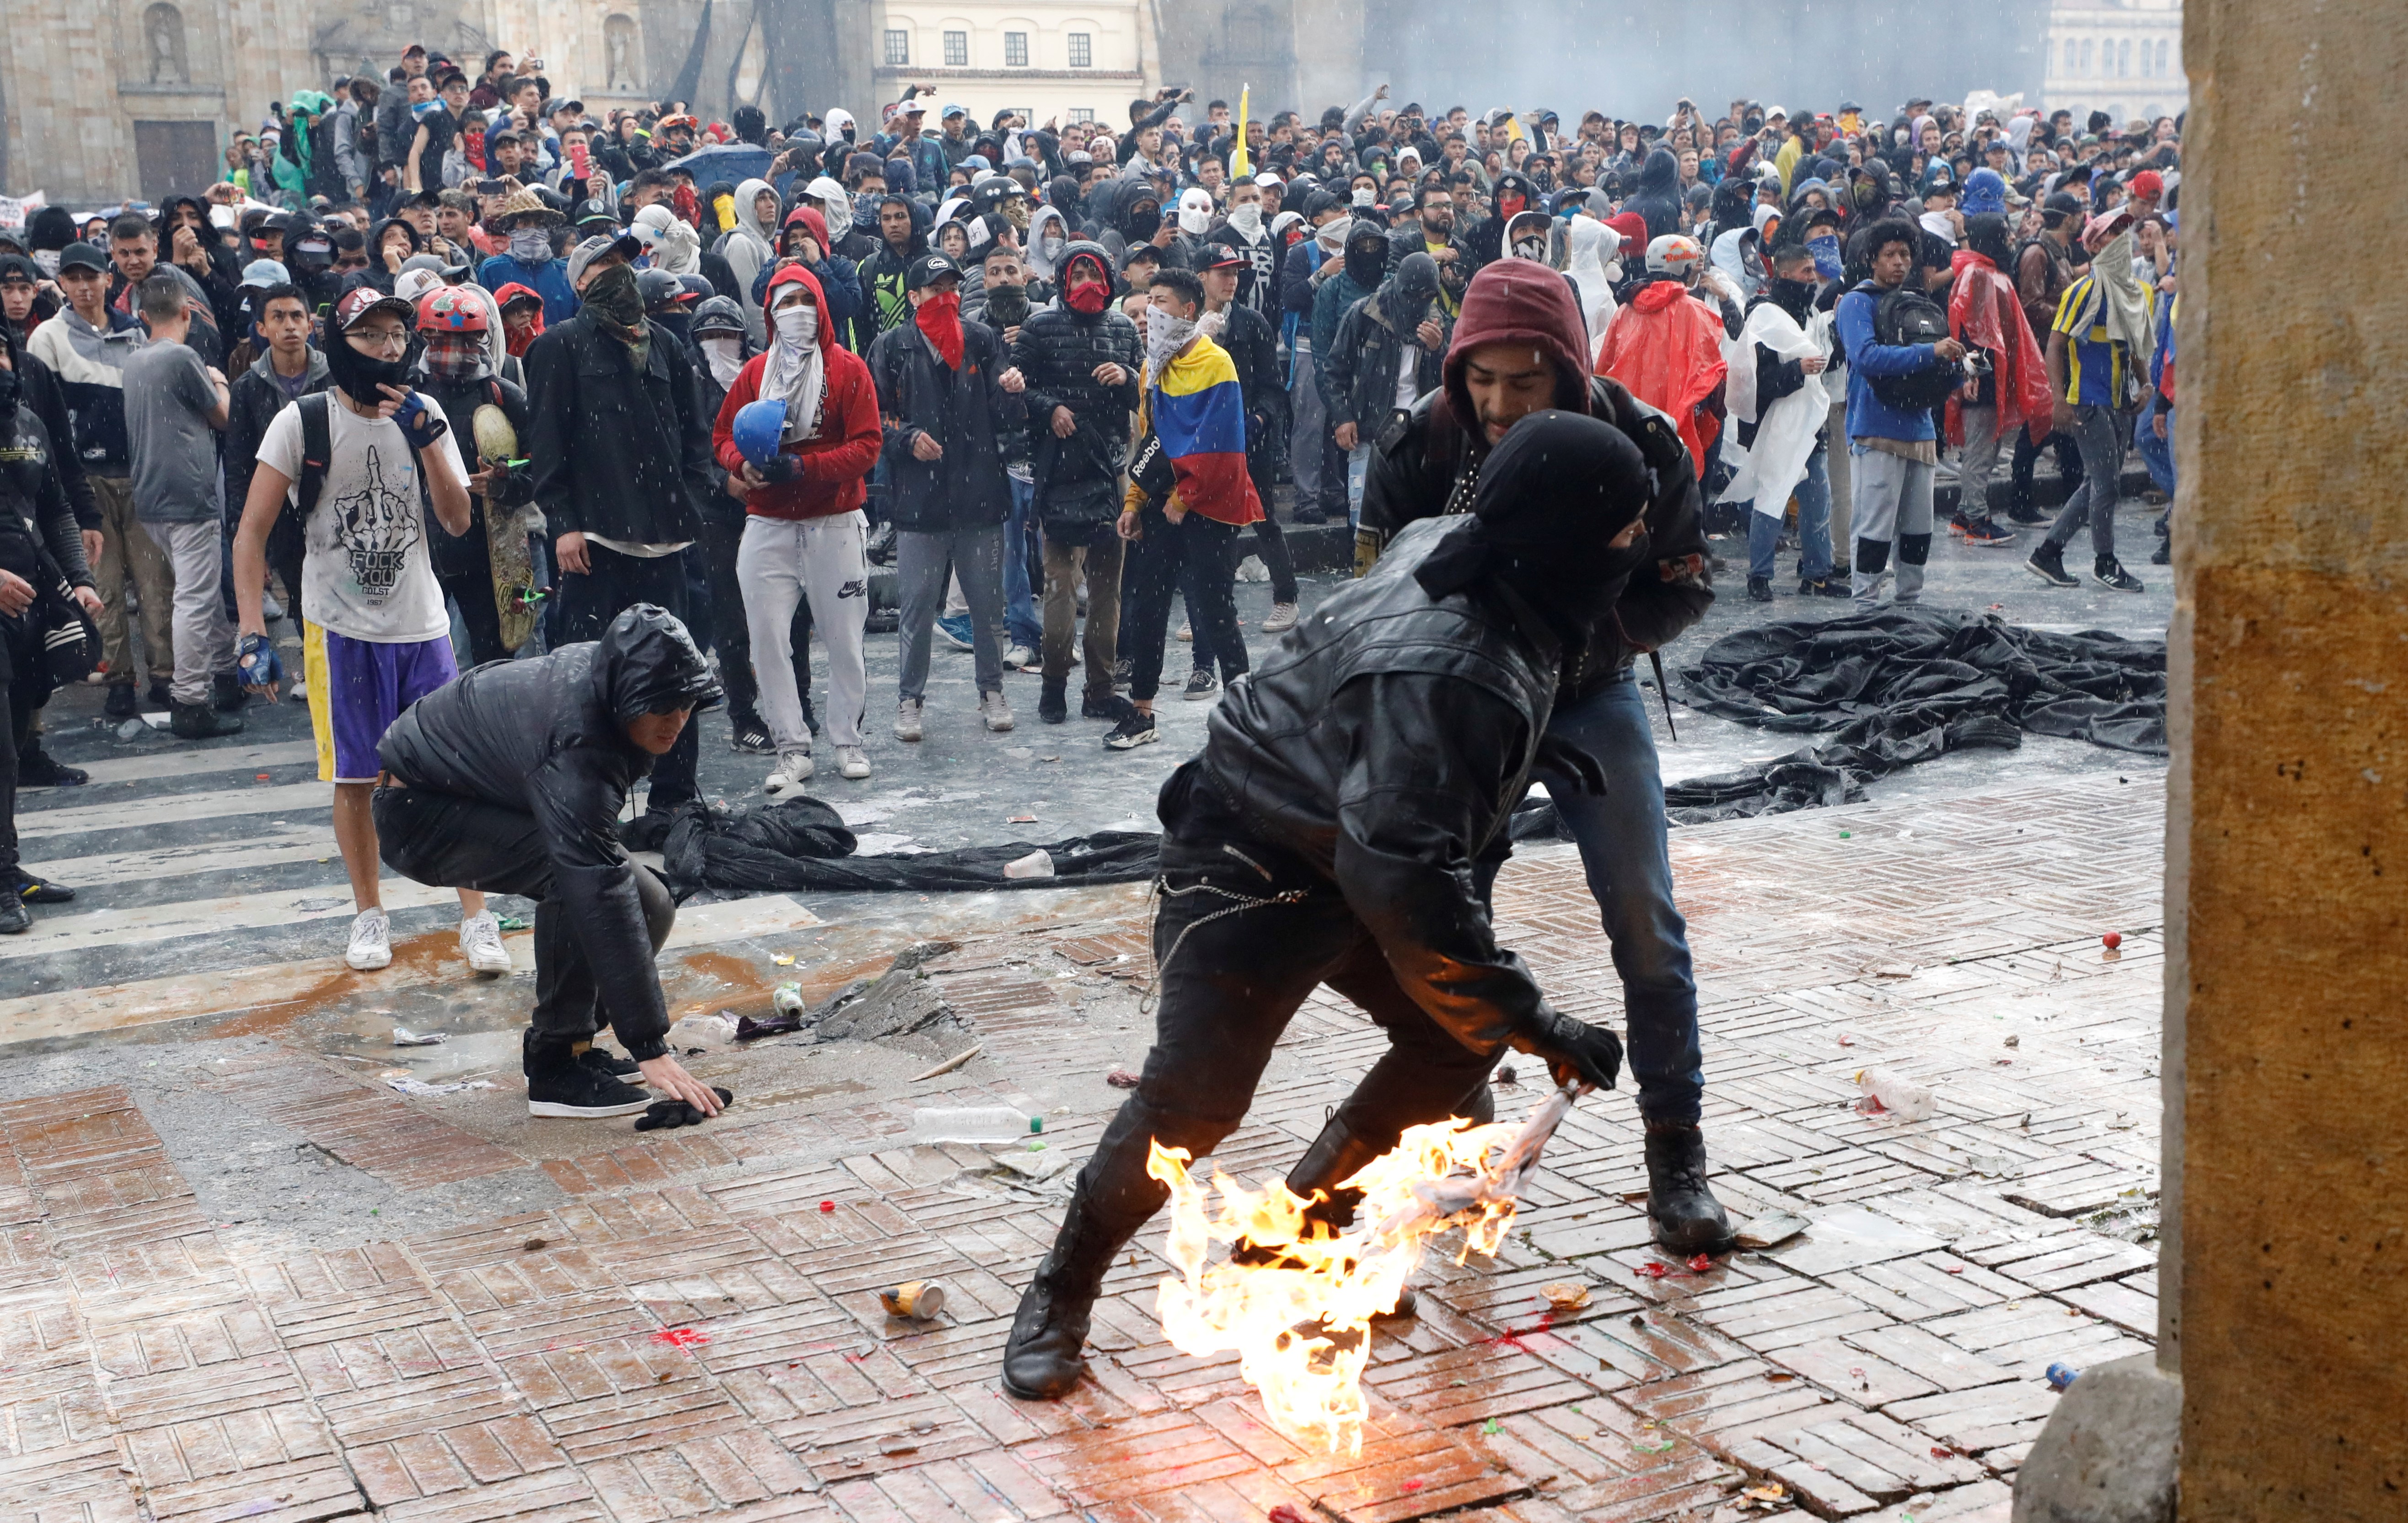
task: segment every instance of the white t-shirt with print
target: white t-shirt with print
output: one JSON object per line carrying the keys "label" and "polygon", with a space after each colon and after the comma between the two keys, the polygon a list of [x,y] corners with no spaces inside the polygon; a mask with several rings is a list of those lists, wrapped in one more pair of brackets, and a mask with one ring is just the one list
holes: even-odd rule
{"label": "white t-shirt with print", "polygon": [[[301,612],[307,621],[353,639],[376,643],[414,643],[447,637],[451,627],[443,594],[432,569],[415,455],[397,423],[363,419],[329,395],[330,459],[319,499],[307,522]],[[288,500],[297,500],[304,449],[298,405],[286,405],[268,426],[258,449],[258,462],[283,474],[295,484]],[[457,479],[463,479],[456,445],[448,432],[437,445]]]}

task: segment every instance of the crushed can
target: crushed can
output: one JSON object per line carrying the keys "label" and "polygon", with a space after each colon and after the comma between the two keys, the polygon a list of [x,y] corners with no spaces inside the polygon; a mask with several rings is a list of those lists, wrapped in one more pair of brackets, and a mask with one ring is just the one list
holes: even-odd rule
{"label": "crushed can", "polygon": [[912,1281],[883,1288],[878,1292],[879,1302],[889,1315],[916,1319],[933,1318],[940,1312],[946,1297],[945,1288],[938,1281]]}

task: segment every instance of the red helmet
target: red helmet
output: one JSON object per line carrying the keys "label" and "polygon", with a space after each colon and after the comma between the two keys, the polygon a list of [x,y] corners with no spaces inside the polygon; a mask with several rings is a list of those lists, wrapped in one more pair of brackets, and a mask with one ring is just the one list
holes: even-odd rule
{"label": "red helmet", "polygon": [[446,285],[426,292],[417,306],[417,324],[423,332],[450,332],[482,334],[490,330],[490,315],[485,303],[461,287]]}

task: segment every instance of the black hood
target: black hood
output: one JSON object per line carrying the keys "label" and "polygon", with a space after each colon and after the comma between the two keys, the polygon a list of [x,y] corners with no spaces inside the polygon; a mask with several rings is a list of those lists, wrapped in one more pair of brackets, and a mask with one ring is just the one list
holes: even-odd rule
{"label": "black hood", "polygon": [[1347,277],[1368,291],[1378,289],[1385,276],[1389,246],[1389,233],[1377,222],[1369,219],[1356,219],[1346,235],[1343,250],[1344,270]]}
{"label": "black hood", "polygon": [[1429,304],[1437,299],[1440,290],[1440,276],[1435,258],[1426,252],[1415,252],[1405,257],[1381,288],[1381,306],[1393,323],[1418,323]]}
{"label": "black hood", "polygon": [[1640,171],[1638,193],[1664,195],[1678,195],[1678,159],[1669,149],[1658,147],[1649,152]]}
{"label": "black hood", "polygon": [[1509,193],[1517,194],[1522,197],[1526,207],[1538,206],[1541,198],[1529,178],[1517,170],[1499,174],[1496,181],[1494,201],[1501,207],[1502,198]]}
{"label": "black hood", "polygon": [[1066,219],[1075,224],[1080,215],[1082,199],[1078,180],[1070,175],[1060,175],[1052,179],[1046,188],[1046,203],[1061,212]]}
{"label": "black hood", "polygon": [[685,708],[703,710],[719,705],[723,690],[682,621],[651,604],[637,604],[620,613],[599,638],[593,672],[595,695],[622,726],[643,715]]}

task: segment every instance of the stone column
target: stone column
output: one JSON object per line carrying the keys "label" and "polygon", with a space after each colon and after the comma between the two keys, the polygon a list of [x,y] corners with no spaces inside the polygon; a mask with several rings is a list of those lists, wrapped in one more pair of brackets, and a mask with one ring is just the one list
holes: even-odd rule
{"label": "stone column", "polygon": [[2408,292],[2381,253],[2408,233],[2398,197],[2361,195],[2364,165],[2408,162],[2408,118],[2399,109],[2408,43],[2396,0],[2189,0],[2183,49],[2191,93],[2181,191],[2176,616],[2171,640],[2174,765],[2168,847],[2170,1095],[2166,1345],[2183,1380],[2181,1516],[2215,1523],[2408,1517]]}

